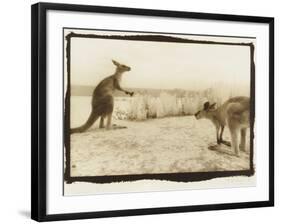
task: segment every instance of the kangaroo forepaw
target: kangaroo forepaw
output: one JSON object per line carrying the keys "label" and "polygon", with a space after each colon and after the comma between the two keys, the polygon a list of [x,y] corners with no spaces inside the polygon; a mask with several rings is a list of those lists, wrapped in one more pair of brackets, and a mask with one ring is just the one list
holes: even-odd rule
{"label": "kangaroo forepaw", "polygon": [[133,96],[134,92],[125,91],[126,94],[128,95]]}

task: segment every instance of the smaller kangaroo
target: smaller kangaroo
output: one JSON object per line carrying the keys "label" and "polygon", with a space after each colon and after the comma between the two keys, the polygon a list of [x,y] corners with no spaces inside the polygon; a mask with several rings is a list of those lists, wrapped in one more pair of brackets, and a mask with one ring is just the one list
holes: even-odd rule
{"label": "smaller kangaroo", "polygon": [[[220,144],[222,143],[231,146],[237,156],[239,156],[239,147],[242,151],[246,151],[246,131],[250,124],[250,118],[249,120],[250,112],[250,101],[249,97],[238,96],[240,97],[235,97],[231,98],[224,103],[219,107],[215,108],[216,103],[210,104],[209,102],[205,102],[203,106],[203,110],[198,111],[195,115],[196,119],[206,118],[212,121],[216,128],[217,143]],[[231,144],[228,142],[223,140],[223,133],[225,125],[227,125],[230,131],[231,137]],[[239,131],[241,136],[240,141],[240,145],[238,145],[238,140],[239,136],[238,135]]]}
{"label": "smaller kangaroo", "polygon": [[104,128],[104,119],[107,118],[106,128],[109,129],[111,128],[112,115],[114,107],[114,99],[113,94],[115,90],[123,91],[133,97],[134,92],[130,92],[125,90],[120,86],[121,79],[123,73],[131,70],[131,67],[121,64],[114,60],[111,60],[116,67],[115,73],[112,75],[107,77],[100,82],[97,86],[93,92],[92,97],[92,110],[90,115],[88,119],[85,124],[77,128],[71,129],[71,133],[77,133],[85,131],[93,125],[96,120],[100,117],[100,121],[99,128]]}

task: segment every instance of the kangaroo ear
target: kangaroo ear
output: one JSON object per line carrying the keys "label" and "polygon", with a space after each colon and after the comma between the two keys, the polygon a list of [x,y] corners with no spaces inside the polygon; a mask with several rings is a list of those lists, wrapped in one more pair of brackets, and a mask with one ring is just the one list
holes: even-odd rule
{"label": "kangaroo ear", "polygon": [[216,103],[214,103],[210,105],[209,108],[210,109],[215,109],[216,105]]}
{"label": "kangaroo ear", "polygon": [[203,106],[204,108],[204,110],[208,110],[210,106],[210,104],[207,100],[207,102],[205,102]]}
{"label": "kangaroo ear", "polygon": [[113,60],[112,59],[113,64],[117,66],[119,66],[119,63],[117,61]]}

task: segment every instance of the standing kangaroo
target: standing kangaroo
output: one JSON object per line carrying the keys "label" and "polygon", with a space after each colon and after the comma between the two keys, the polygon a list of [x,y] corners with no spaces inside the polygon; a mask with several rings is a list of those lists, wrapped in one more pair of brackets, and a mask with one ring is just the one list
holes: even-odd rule
{"label": "standing kangaroo", "polygon": [[[222,143],[230,146],[229,142],[223,140],[222,136],[223,136],[224,127],[227,125],[229,128],[231,136],[231,144],[232,148],[237,156],[239,156],[239,146],[242,151],[246,151],[246,131],[250,124],[249,118],[250,114],[250,101],[249,97],[245,97],[239,96],[241,97],[235,97],[231,98],[224,103],[216,109],[215,107],[216,103],[210,105],[210,102],[205,102],[203,106],[203,110],[198,111],[194,116],[198,119],[205,118],[211,120],[214,125],[215,125],[216,129],[217,142],[218,144]],[[240,145],[238,145],[239,131],[241,136],[240,141]]]}
{"label": "standing kangaroo", "polygon": [[124,90],[120,85],[121,79],[123,73],[131,70],[131,68],[125,65],[121,64],[114,60],[112,60],[113,64],[116,66],[116,70],[114,74],[103,79],[97,86],[93,92],[92,97],[92,108],[91,113],[88,119],[85,124],[77,128],[71,129],[71,133],[77,133],[85,131],[93,125],[96,120],[100,117],[100,121],[99,128],[104,128],[104,119],[107,118],[106,128],[109,129],[111,128],[112,115],[114,106],[114,101],[113,94],[115,90],[123,91],[131,96],[135,93]]}

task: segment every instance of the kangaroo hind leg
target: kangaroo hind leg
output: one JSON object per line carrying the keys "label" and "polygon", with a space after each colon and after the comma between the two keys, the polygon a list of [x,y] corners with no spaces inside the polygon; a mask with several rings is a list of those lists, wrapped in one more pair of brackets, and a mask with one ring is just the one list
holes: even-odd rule
{"label": "kangaroo hind leg", "polygon": [[111,113],[107,115],[107,120],[106,129],[111,129],[112,127],[112,123],[111,125],[112,121],[112,113]]}
{"label": "kangaroo hind leg", "polygon": [[99,129],[100,128],[105,128],[104,121],[105,116],[101,116],[100,119]]}
{"label": "kangaroo hind leg", "polygon": [[241,129],[241,136],[240,145],[239,146],[240,150],[245,152],[246,150],[246,129],[242,128],[244,129]]}
{"label": "kangaroo hind leg", "polygon": [[106,128],[107,130],[114,129],[114,130],[119,129],[124,129],[128,127],[124,126],[120,126],[115,124],[112,124],[112,113],[111,113],[107,115],[107,121]]}
{"label": "kangaroo hind leg", "polygon": [[233,126],[230,122],[229,127],[229,128],[231,136],[231,144],[232,148],[236,155],[237,156],[239,157],[239,152],[238,137],[239,139],[238,133],[239,131],[237,127],[236,128],[234,124]]}
{"label": "kangaroo hind leg", "polygon": [[239,152],[238,137],[239,139],[238,133],[240,130],[237,125],[237,122],[230,116],[228,116],[227,121],[231,137],[231,146],[233,151],[235,152],[236,156],[240,157],[239,156]]}

